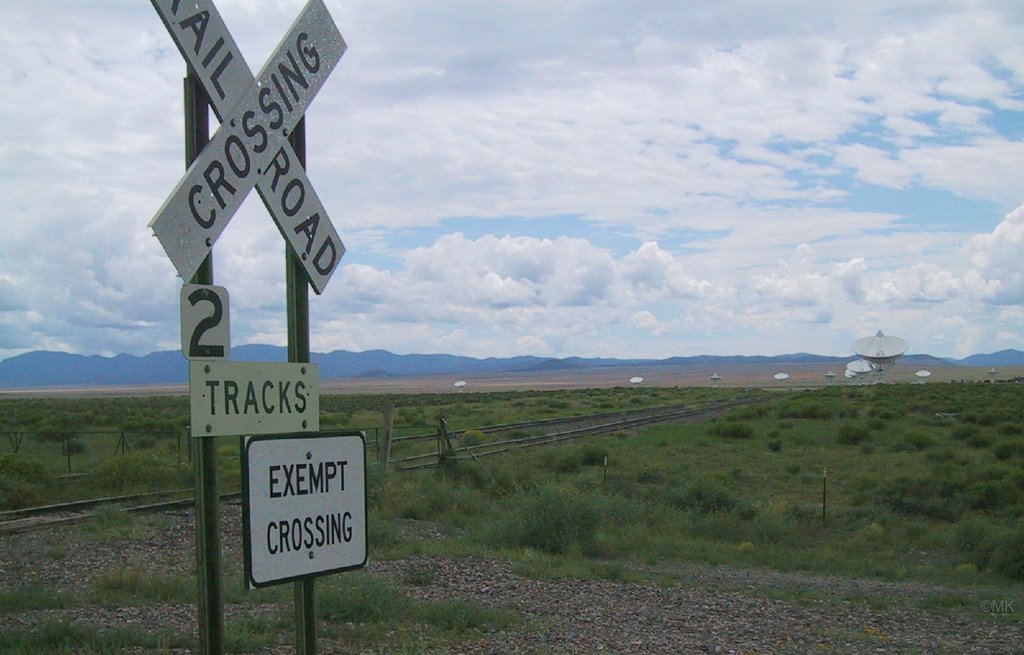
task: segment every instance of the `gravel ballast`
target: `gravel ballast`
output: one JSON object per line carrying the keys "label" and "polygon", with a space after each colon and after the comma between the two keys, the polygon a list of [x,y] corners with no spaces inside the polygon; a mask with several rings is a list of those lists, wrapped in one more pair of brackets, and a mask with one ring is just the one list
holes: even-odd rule
{"label": "gravel ballast", "polygon": [[[490,632],[471,632],[444,652],[458,653],[645,654],[716,653],[1024,653],[1024,592],[946,589],[914,583],[895,583],[683,564],[641,569],[649,583],[596,580],[535,580],[515,573],[511,563],[502,559],[418,556],[377,562],[372,555],[366,573],[389,578],[405,594],[417,600],[462,600],[485,607],[510,608],[520,616],[514,627]],[[54,528],[0,537],[0,588],[4,591],[46,587],[72,594],[89,590],[98,576],[113,570],[144,570],[155,575],[178,573],[192,575],[195,569],[192,511],[171,511],[141,540],[90,541],[76,528]],[[0,630],[31,631],[43,621],[59,619],[101,628],[132,628],[155,632],[195,633],[196,613],[194,606],[177,604],[22,611],[0,614]],[[241,560],[240,507],[226,504],[222,511],[222,544],[225,562]],[[226,622],[242,613],[291,612],[290,604],[258,606],[225,606]],[[371,652],[348,649],[325,638],[320,643],[319,653]],[[928,599],[959,597],[964,601],[930,611]],[[290,645],[269,652],[292,652]]]}

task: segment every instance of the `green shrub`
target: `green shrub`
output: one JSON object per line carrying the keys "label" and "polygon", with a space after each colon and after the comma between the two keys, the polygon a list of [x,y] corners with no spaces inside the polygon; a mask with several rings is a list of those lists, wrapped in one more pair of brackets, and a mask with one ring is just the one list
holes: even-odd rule
{"label": "green shrub", "polygon": [[978,433],[978,429],[976,426],[967,424],[961,424],[953,428],[950,435],[955,439],[962,441],[965,441]]}
{"label": "green shrub", "polygon": [[549,488],[514,497],[506,509],[508,516],[492,525],[488,539],[497,546],[523,547],[554,554],[570,552],[577,549],[586,554],[592,552],[596,543],[599,513],[589,497]]}
{"label": "green shrub", "polygon": [[704,479],[699,479],[686,484],[675,483],[667,486],[663,494],[663,502],[670,507],[693,512],[700,515],[727,513],[734,511],[741,507],[742,503],[730,489],[718,483]]}
{"label": "green shrub", "polygon": [[999,539],[992,553],[991,564],[993,570],[1015,581],[1024,581],[1024,525],[1022,525]]}
{"label": "green shrub", "polygon": [[192,482],[192,472],[189,467],[164,460],[150,453],[131,453],[107,460],[98,466],[92,476],[94,483],[98,488],[111,492],[131,492],[143,490],[161,490],[188,487]]}
{"label": "green shrub", "polygon": [[988,434],[982,433],[975,433],[966,439],[965,442],[968,446],[979,449],[987,448],[991,446],[993,442],[992,438]]}
{"label": "green shrub", "polygon": [[869,439],[870,437],[870,432],[866,426],[860,423],[848,422],[844,422],[838,427],[836,435],[836,439],[839,444],[846,445],[856,445]]}
{"label": "green shrub", "polygon": [[754,429],[750,424],[743,422],[738,422],[728,421],[714,423],[711,428],[711,432],[716,435],[722,437],[736,439],[748,439],[752,437],[754,433]]}
{"label": "green shrub", "polygon": [[9,510],[39,505],[45,502],[47,492],[53,484],[53,476],[38,462],[25,461],[12,454],[0,456],[0,510]]}
{"label": "green shrub", "polygon": [[1016,457],[1024,457],[1024,443],[1003,441],[997,444],[993,449],[993,453],[996,458],[1003,461]]}
{"label": "green shrub", "polygon": [[84,444],[79,441],[77,437],[72,436],[62,441],[62,456],[68,457],[74,455],[84,453],[86,449]]}
{"label": "green shrub", "polygon": [[926,450],[932,443],[932,438],[927,434],[919,430],[911,430],[903,435],[902,441],[906,448],[918,451]]}
{"label": "green shrub", "polygon": [[608,454],[606,449],[594,444],[588,444],[581,447],[562,450],[554,463],[552,468],[560,473],[573,473],[585,467],[596,466],[602,466]]}
{"label": "green shrub", "polygon": [[960,496],[963,485],[955,481],[929,477],[921,478],[906,476],[900,476],[881,486],[877,498],[885,506],[897,512],[908,515],[916,515],[945,520],[956,520],[964,510]]}
{"label": "green shrub", "polygon": [[829,405],[816,402],[798,401],[779,407],[778,414],[780,418],[794,418],[807,419],[830,420],[835,416],[835,410]]}
{"label": "green shrub", "polygon": [[484,442],[485,436],[481,430],[471,429],[463,432],[460,436],[458,441],[461,446],[470,447],[478,445]]}

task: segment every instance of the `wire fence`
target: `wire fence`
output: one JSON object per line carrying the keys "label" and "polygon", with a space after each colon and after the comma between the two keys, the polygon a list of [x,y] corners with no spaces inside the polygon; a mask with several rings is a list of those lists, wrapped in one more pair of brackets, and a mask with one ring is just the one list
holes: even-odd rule
{"label": "wire fence", "polygon": [[[54,475],[72,476],[93,472],[107,460],[132,454],[145,454],[172,465],[192,465],[192,455],[188,425],[177,430],[9,430],[2,432],[7,452],[22,460],[37,462]],[[365,433],[368,459],[380,463],[380,439],[383,428],[379,426],[351,428]],[[395,430],[396,436],[435,430],[435,426],[403,426]],[[5,450],[0,445],[0,454]]]}

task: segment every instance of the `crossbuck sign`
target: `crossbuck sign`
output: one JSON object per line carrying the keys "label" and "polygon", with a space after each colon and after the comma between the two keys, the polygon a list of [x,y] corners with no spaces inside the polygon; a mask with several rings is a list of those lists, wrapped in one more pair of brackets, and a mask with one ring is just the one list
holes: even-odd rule
{"label": "crossbuck sign", "polygon": [[258,75],[254,77],[211,0],[151,0],[186,61],[202,81],[221,126],[149,224],[184,281],[191,279],[250,190],[255,186],[281,232],[302,263],[316,293],[322,293],[345,249],[287,139],[347,47],[322,0],[310,0]]}

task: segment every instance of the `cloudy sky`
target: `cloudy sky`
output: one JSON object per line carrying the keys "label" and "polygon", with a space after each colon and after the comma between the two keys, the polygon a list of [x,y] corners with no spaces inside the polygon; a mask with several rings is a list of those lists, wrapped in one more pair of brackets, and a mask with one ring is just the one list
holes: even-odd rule
{"label": "cloudy sky", "polygon": [[[349,48],[307,113],[308,174],[348,250],[325,292],[310,299],[313,351],[386,349],[399,353],[442,352],[480,357],[508,355],[650,357],[704,354],[850,353],[851,341],[879,330],[907,338],[913,351],[954,357],[1024,345],[1024,2],[764,0],[629,2],[326,0]],[[105,355],[179,349],[179,277],[147,225],[183,174],[182,59],[152,6],[143,0],[2,0],[0,144],[0,359],[38,349]],[[215,277],[231,294],[232,344],[285,343],[284,242],[256,193],[251,193],[215,247]],[[217,6],[251,67],[260,68],[302,7],[302,0],[217,0]]]}

